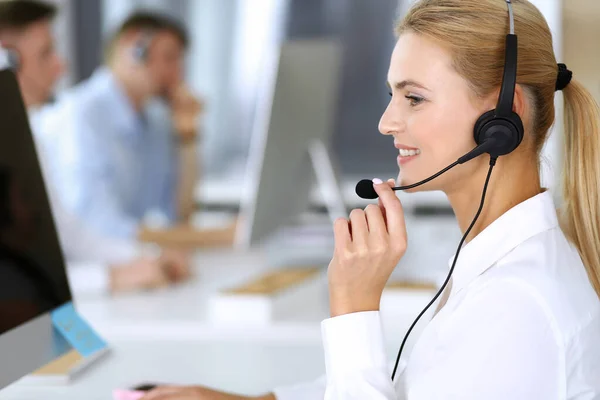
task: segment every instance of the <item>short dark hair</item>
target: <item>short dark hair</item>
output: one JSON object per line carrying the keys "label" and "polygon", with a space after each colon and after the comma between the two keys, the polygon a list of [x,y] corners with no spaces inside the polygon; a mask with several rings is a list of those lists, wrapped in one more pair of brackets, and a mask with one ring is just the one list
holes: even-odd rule
{"label": "short dark hair", "polygon": [[111,42],[120,37],[125,33],[134,30],[146,30],[152,32],[167,31],[175,35],[179,40],[184,48],[187,48],[189,41],[188,34],[184,26],[173,18],[164,15],[149,11],[140,10],[133,13],[126,18],[116,31]]}
{"label": "short dark hair", "polygon": [[21,30],[26,28],[32,24],[38,22],[45,20],[52,20],[55,16],[57,12],[57,6],[43,1],[33,0],[6,0],[0,2],[0,32],[12,30]]}

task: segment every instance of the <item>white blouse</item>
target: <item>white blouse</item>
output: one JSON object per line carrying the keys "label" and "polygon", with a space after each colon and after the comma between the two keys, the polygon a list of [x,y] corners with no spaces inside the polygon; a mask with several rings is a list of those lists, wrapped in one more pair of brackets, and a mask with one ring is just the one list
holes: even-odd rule
{"label": "white blouse", "polygon": [[578,252],[567,240],[558,225],[555,207],[550,193],[546,191],[527,200],[509,210],[462,248],[452,279],[452,287],[447,302],[424,329],[415,346],[405,367],[392,383],[390,364],[386,357],[379,312],[360,312],[327,319],[321,324],[325,352],[326,378],[313,383],[276,389],[277,400],[351,400],[390,400],[395,399],[418,400],[456,399],[465,400],[591,400],[600,399],[600,301],[592,287]]}

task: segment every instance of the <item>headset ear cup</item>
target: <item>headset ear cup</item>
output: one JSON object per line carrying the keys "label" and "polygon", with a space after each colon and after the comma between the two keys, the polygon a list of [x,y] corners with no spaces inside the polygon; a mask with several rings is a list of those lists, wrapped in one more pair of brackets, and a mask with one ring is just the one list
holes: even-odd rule
{"label": "headset ear cup", "polygon": [[480,116],[475,125],[474,130],[474,139],[476,144],[478,145],[482,144],[485,137],[486,136],[482,134],[484,126],[495,118],[495,110],[490,110]]}
{"label": "headset ear cup", "polygon": [[496,139],[497,144],[492,150],[488,152],[491,156],[496,157],[508,154],[516,149],[523,139],[524,131],[522,121],[518,114],[512,112],[508,118],[502,117],[496,117],[495,110],[491,110],[483,114],[477,121],[474,128],[474,139],[477,145],[484,143],[488,139],[492,138]]}
{"label": "headset ear cup", "polygon": [[141,33],[141,36],[135,41],[133,48],[133,56],[135,61],[141,64],[143,64],[147,62],[150,50],[150,48],[153,38],[153,32],[146,31]]}
{"label": "headset ear cup", "polygon": [[14,72],[18,72],[21,67],[21,58],[19,52],[15,49],[9,48],[5,49],[7,53],[9,66]]}
{"label": "headset ear cup", "polygon": [[139,63],[143,63],[146,61],[147,55],[147,50],[143,44],[141,43],[137,43],[133,48],[133,57],[135,61]]}

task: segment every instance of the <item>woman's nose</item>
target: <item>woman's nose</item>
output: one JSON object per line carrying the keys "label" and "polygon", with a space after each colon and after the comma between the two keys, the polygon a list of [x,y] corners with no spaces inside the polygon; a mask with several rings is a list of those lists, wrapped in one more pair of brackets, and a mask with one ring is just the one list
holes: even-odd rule
{"label": "woman's nose", "polygon": [[378,128],[381,134],[386,135],[392,135],[400,131],[402,125],[400,117],[396,111],[395,113],[392,106],[392,102],[390,102],[387,107],[380,119],[379,123]]}

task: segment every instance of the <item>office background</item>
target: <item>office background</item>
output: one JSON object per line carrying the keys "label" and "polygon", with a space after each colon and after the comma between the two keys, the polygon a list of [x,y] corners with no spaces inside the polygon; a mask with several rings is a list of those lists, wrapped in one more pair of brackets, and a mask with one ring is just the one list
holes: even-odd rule
{"label": "office background", "polygon": [[[200,207],[222,207],[235,211],[240,201],[238,185],[245,179],[244,171],[249,150],[257,100],[263,83],[265,58],[285,39],[319,37],[335,37],[343,43],[343,63],[338,108],[330,148],[331,155],[337,163],[342,184],[351,189],[358,179],[375,177],[388,178],[396,175],[395,150],[390,139],[378,133],[377,124],[389,98],[385,84],[389,58],[394,45],[393,22],[410,6],[411,0],[86,0],[50,0],[62,6],[56,25],[58,38],[57,42],[69,65],[69,71],[61,83],[61,89],[88,77],[101,62],[103,41],[130,11],[138,8],[151,9],[181,19],[189,31],[191,40],[186,60],[186,77],[192,88],[206,103],[206,112],[201,122],[202,137],[198,144],[201,156],[197,199]],[[593,0],[532,0],[545,16],[552,30],[558,61],[567,63],[577,78],[600,100],[600,84],[599,80],[600,50],[590,38],[600,34],[596,22],[600,16],[600,4]],[[562,149],[562,93],[556,95],[557,119],[544,153],[543,175],[547,187],[555,189],[561,172],[558,168]],[[419,193],[415,202],[416,215],[444,218],[452,213],[445,199],[437,193]],[[415,244],[425,242],[413,234]]]}
{"label": "office background", "polygon": [[[62,13],[57,23],[60,44],[71,68],[63,83],[64,87],[88,77],[101,60],[102,39],[133,9],[140,7],[157,10],[183,20],[191,33],[191,45],[187,60],[187,74],[190,84],[206,100],[207,114],[203,123],[204,135],[202,146],[203,162],[203,173],[214,173],[243,165],[247,156],[254,111],[253,107],[259,88],[256,78],[260,73],[264,55],[283,39],[327,36],[340,38],[344,44],[344,61],[341,96],[332,148],[342,171],[349,174],[390,174],[395,170],[394,156],[395,150],[385,138],[378,134],[377,123],[388,99],[385,83],[390,53],[394,45],[393,22],[398,10],[398,2],[394,0],[379,0],[375,2],[356,0],[224,0],[220,1],[206,0],[89,0],[83,1],[53,0],[62,6]],[[231,118],[232,113],[240,118]]]}
{"label": "office background", "polygon": [[[234,186],[240,180],[248,154],[257,98],[261,89],[264,58],[286,38],[335,37],[343,42],[343,64],[339,106],[330,148],[339,166],[341,178],[351,185],[359,178],[389,178],[396,174],[396,152],[390,138],[378,134],[377,123],[389,99],[385,83],[389,59],[395,40],[392,27],[394,21],[411,0],[48,0],[61,6],[56,23],[57,44],[68,65],[68,72],[60,84],[59,91],[88,77],[101,62],[103,39],[135,8],[153,9],[181,19],[189,30],[191,41],[186,66],[186,77],[192,88],[206,103],[206,113],[201,123],[204,134],[198,144],[201,154],[201,186],[209,188],[213,205],[221,200],[233,209],[237,200],[220,192],[224,185]],[[316,377],[323,368],[318,323],[327,311],[309,315],[289,311],[293,316],[265,329],[246,326],[229,330],[208,325],[205,304],[210,290],[257,271],[262,258],[243,258],[236,254],[226,254],[225,261],[211,254],[202,254],[194,260],[199,272],[197,281],[174,290],[80,302],[81,309],[117,351],[117,361],[106,363],[74,386],[76,392],[92,381],[95,387],[109,389],[105,383],[123,385],[156,379],[177,383],[196,383],[249,392],[268,387],[271,383],[288,384]],[[600,3],[596,0],[534,0],[552,27],[558,60],[566,63],[580,81],[600,100],[600,49],[594,39],[600,35]],[[436,277],[447,272],[447,259],[454,253],[459,237],[456,225],[444,202],[425,201],[421,210],[411,217],[406,271],[425,271]],[[560,155],[560,114],[547,153],[547,170],[553,177],[561,172],[552,169]],[[407,321],[397,309],[389,308],[390,321],[398,320],[392,331],[405,331]],[[156,368],[152,363],[164,361],[164,365],[176,365],[171,372]],[[294,374],[279,366],[289,361]],[[56,393],[71,393],[72,387],[57,389]],[[392,336],[390,351],[399,343]],[[221,373],[231,367],[231,377]],[[432,242],[436,243],[435,249],[425,247]],[[212,363],[198,362],[209,357]],[[395,298],[395,304],[406,304]],[[563,99],[558,93],[557,104]],[[239,361],[234,368],[231,360]]]}
{"label": "office background", "polygon": [[[286,38],[335,36],[344,43],[344,63],[339,108],[331,145],[332,152],[339,165],[342,176],[387,176],[395,171],[394,150],[386,138],[378,134],[377,123],[388,99],[385,82],[389,57],[394,44],[392,27],[395,18],[410,4],[410,0],[223,0],[219,1],[207,0],[50,0],[61,5],[61,12],[56,25],[60,47],[69,64],[69,72],[60,85],[65,87],[89,76],[101,61],[103,38],[134,8],[153,9],[181,19],[189,30],[192,39],[187,59],[187,77],[193,89],[205,99],[208,110],[202,123],[204,133],[201,146],[203,176],[234,176],[242,170],[248,153],[256,96],[260,89],[261,66],[265,55]],[[559,56],[575,71],[577,76],[599,98],[600,92],[597,73],[600,56],[600,50],[588,38],[598,31],[595,21],[600,13],[598,3],[591,0],[544,0],[534,2],[544,13],[552,27]],[[558,140],[553,140],[549,146],[547,158],[553,163],[560,152]]]}

